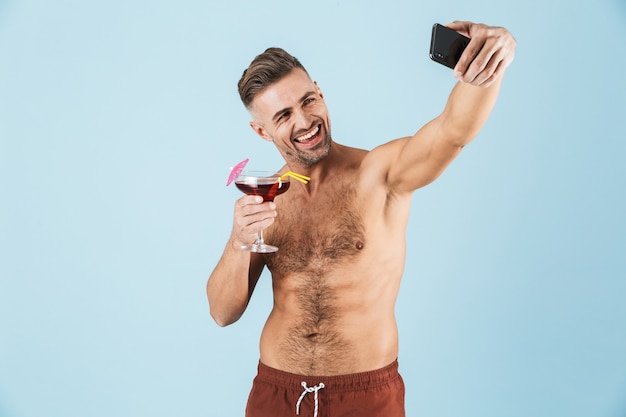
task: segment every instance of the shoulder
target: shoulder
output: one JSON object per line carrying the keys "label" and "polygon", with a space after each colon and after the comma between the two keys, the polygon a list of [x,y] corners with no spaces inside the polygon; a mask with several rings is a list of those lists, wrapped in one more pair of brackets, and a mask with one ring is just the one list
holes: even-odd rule
{"label": "shoulder", "polygon": [[361,175],[365,177],[370,181],[377,179],[382,182],[386,182],[391,169],[400,156],[405,145],[410,138],[408,137],[404,137],[395,139],[380,145],[369,151],[368,150],[362,159],[360,168],[361,170]]}
{"label": "shoulder", "polygon": [[378,146],[371,150],[368,154],[368,159],[372,159],[372,163],[387,163],[395,158],[410,138],[409,136],[395,139],[382,144]]}

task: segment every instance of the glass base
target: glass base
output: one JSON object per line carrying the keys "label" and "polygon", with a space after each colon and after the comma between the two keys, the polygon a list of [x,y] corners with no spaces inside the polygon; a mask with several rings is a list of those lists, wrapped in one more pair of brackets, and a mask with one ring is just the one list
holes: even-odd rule
{"label": "glass base", "polygon": [[241,246],[241,249],[244,250],[256,253],[272,253],[278,251],[278,247],[270,245],[263,243],[253,243],[255,244]]}

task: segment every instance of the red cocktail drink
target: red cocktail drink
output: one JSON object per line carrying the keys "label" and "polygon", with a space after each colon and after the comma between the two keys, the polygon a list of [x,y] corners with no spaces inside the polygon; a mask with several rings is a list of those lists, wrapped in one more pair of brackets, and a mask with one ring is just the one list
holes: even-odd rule
{"label": "red cocktail drink", "polygon": [[276,180],[261,178],[256,178],[257,182],[250,181],[250,176],[240,182],[239,179],[234,182],[237,188],[246,194],[251,195],[257,195],[262,196],[264,201],[273,201],[276,196],[286,192],[290,185],[290,180],[279,180],[277,183]]}
{"label": "red cocktail drink", "polygon": [[[235,181],[235,185],[239,190],[248,195],[254,195],[261,196],[264,202],[268,202],[273,201],[276,196],[286,192],[290,185],[290,181],[289,177],[281,178],[281,174],[277,173],[260,171],[244,171],[239,175]],[[243,250],[259,253],[269,253],[277,251],[277,247],[264,243],[262,231],[259,231],[256,242],[252,244],[242,246]]]}

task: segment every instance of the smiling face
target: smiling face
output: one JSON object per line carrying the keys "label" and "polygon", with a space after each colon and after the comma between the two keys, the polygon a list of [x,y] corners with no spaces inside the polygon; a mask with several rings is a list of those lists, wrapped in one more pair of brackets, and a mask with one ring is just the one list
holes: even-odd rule
{"label": "smiling face", "polygon": [[299,68],[294,68],[291,72],[256,95],[249,109],[254,120],[249,124],[257,134],[267,140],[273,142],[287,163],[306,167],[310,167],[328,155],[332,142],[327,108],[321,91],[315,82],[313,82],[305,71]]}

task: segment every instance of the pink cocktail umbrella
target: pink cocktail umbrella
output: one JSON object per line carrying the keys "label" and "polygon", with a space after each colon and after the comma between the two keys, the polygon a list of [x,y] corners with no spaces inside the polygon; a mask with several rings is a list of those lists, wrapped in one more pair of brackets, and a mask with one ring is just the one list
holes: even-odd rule
{"label": "pink cocktail umbrella", "polygon": [[233,167],[232,167],[226,184],[227,186],[231,184],[241,173],[249,161],[249,158],[246,158],[246,159],[240,162]]}

